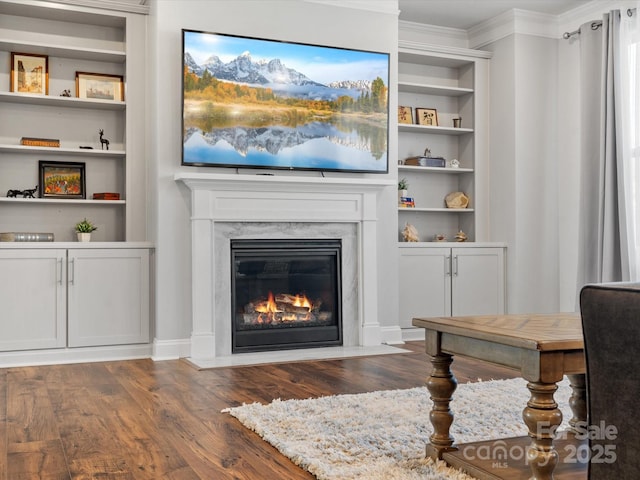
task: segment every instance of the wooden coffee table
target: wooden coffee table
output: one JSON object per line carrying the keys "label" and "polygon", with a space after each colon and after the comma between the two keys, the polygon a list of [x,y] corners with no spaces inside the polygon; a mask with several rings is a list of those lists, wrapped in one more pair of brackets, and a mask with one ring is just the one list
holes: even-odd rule
{"label": "wooden coffee table", "polygon": [[[554,398],[558,383],[566,374],[569,378],[573,392],[570,401],[573,417],[569,423],[575,427],[577,422],[586,421],[586,403],[584,347],[580,316],[573,313],[554,314],[413,318],[413,325],[425,329],[425,350],[430,357],[433,369],[427,381],[427,386],[434,404],[430,416],[434,431],[427,446],[427,455],[444,460],[451,465],[481,479],[512,478],[551,479],[562,474],[562,478],[586,478],[587,469],[585,463],[561,461],[568,448],[557,449],[554,444],[555,430],[562,422],[562,414]],[[509,439],[503,442],[508,452],[509,445],[521,445],[526,451],[526,463],[523,459],[517,465],[494,458],[484,462],[468,459],[449,433],[454,417],[449,405],[458,383],[450,369],[455,354],[478,359],[518,369],[527,381],[530,398],[523,411],[523,419],[529,431],[528,437]],[[496,440],[486,441],[488,449]],[[562,442],[573,442],[571,438]]]}

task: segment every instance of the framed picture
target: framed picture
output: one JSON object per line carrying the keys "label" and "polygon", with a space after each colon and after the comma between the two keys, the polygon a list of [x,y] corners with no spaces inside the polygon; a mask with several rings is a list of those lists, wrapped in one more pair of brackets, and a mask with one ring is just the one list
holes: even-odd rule
{"label": "framed picture", "polygon": [[58,162],[41,160],[39,163],[39,192],[41,198],[57,198],[86,199],[85,176],[85,163],[77,162]]}
{"label": "framed picture", "polygon": [[76,72],[76,96],[79,98],[101,100],[124,101],[124,96],[123,77],[118,75],[114,75],[84,72]]}
{"label": "framed picture", "polygon": [[10,92],[48,95],[48,56],[44,55],[25,54],[11,52],[11,65]]}
{"label": "framed picture", "polygon": [[437,111],[436,109],[426,108],[416,108],[416,123],[420,125],[431,126],[438,126],[438,122]]}
{"label": "framed picture", "polygon": [[413,118],[412,109],[411,107],[403,106],[399,106],[398,109],[398,123],[401,124],[413,124]]}

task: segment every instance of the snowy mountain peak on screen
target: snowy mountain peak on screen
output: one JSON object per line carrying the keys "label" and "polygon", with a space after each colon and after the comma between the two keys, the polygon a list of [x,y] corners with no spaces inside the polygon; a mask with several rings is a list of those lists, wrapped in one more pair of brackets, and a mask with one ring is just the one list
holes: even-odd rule
{"label": "snowy mountain peak on screen", "polygon": [[201,76],[206,69],[213,77],[221,80],[271,88],[276,94],[312,99],[334,100],[343,95],[347,95],[357,98],[362,92],[370,90],[371,82],[360,80],[346,80],[332,83],[327,85],[314,81],[302,73],[288,67],[279,59],[253,61],[250,52],[246,51],[231,61],[224,63],[216,55],[212,56],[201,65],[197,65],[189,53],[185,53],[185,65],[196,75]]}
{"label": "snowy mountain peak on screen", "polygon": [[[280,59],[275,59],[268,61],[260,61],[254,62],[249,51],[245,51],[235,59],[227,63],[221,62],[219,58],[214,56],[207,60],[200,68],[208,70],[215,77],[222,80],[251,84],[264,85],[269,84],[292,85],[312,85],[321,86],[322,84],[313,81],[303,74],[285,66]],[[196,74],[198,70],[193,70]]]}

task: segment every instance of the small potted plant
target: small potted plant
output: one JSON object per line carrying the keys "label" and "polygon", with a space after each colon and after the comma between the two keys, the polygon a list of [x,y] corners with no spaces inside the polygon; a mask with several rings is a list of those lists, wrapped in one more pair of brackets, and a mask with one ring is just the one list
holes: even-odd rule
{"label": "small potted plant", "polygon": [[407,178],[403,178],[399,180],[398,185],[398,196],[399,202],[402,197],[408,197],[408,183],[406,179]]}
{"label": "small potted plant", "polygon": [[77,237],[79,242],[89,242],[91,237],[91,233],[98,228],[85,218],[81,222],[77,223],[75,227],[75,231],[77,232]]}

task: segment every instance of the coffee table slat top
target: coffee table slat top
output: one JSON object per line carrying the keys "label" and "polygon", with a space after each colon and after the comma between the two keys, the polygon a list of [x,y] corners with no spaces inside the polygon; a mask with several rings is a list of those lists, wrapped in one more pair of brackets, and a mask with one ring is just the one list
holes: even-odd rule
{"label": "coffee table slat top", "polygon": [[531,350],[545,351],[570,350],[582,350],[584,346],[580,316],[576,313],[556,313],[552,314],[522,314],[446,317],[414,318],[412,322],[413,326],[424,328],[429,330],[493,342]]}

